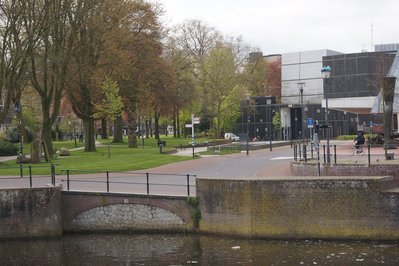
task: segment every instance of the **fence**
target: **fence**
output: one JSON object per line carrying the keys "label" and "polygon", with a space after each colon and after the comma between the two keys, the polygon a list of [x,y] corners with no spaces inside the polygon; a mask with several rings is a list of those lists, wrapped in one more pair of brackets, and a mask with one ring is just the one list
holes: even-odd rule
{"label": "fence", "polygon": [[[196,175],[190,174],[170,174],[160,173],[138,172],[114,172],[106,171],[105,173],[95,174],[90,174],[90,171],[68,170],[60,170],[66,175],[66,179],[61,179],[61,183],[66,184],[66,188],[69,192],[73,183],[80,184],[76,186],[81,189],[87,187],[81,184],[92,184],[90,186],[96,189],[103,189],[107,192],[111,192],[110,185],[116,185],[112,191],[113,192],[120,192],[122,191],[127,192],[144,193],[148,195],[151,193],[160,191],[171,192],[175,191],[178,194],[182,194],[182,188],[184,188],[187,196],[191,196],[191,188],[195,187],[195,180],[189,177],[196,177]],[[72,174],[79,175],[77,178],[72,178]],[[126,189],[130,185],[134,185],[134,188]],[[85,172],[85,176],[81,174]],[[158,189],[154,189],[155,186]]]}
{"label": "fence", "polygon": [[387,148],[382,145],[373,145],[371,144],[361,145],[358,150],[353,143],[349,144],[335,144],[328,147],[326,144],[320,145],[318,149],[312,143],[308,145],[304,143],[298,143],[293,145],[294,160],[307,162],[313,160],[317,160],[317,162],[327,164],[366,164],[370,165],[390,161],[394,164],[395,156],[395,151],[399,146],[396,144],[392,144]]}
{"label": "fence", "polygon": [[[23,166],[24,173],[28,169],[29,176],[0,176],[0,188],[14,188],[37,187],[51,185],[55,186],[57,182],[63,184],[63,188],[69,191],[72,189],[83,191],[120,192],[154,194],[162,194],[185,195],[190,196],[193,192],[195,185],[195,179],[196,175],[190,174],[173,174],[141,172],[114,172],[106,171],[102,173],[95,171],[85,171],[73,169],[61,170],[57,173],[56,168],[57,164],[52,164],[48,166]],[[48,175],[43,175],[35,174],[35,170],[40,168],[49,168]],[[21,169],[19,165],[18,167],[8,167],[3,169],[13,170],[17,171]]]}

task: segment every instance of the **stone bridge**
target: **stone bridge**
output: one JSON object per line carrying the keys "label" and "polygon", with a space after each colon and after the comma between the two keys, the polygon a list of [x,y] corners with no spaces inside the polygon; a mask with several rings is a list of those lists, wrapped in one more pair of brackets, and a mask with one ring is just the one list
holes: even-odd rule
{"label": "stone bridge", "polygon": [[62,191],[61,201],[62,211],[62,227],[64,232],[117,231],[189,231],[194,229],[194,225],[192,217],[193,208],[187,203],[187,197],[175,196],[142,195],[132,194],[80,192]]}

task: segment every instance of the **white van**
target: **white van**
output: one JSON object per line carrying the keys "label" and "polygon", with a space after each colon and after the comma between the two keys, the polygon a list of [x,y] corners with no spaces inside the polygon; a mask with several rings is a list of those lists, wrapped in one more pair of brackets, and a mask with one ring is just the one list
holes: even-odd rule
{"label": "white van", "polygon": [[226,138],[224,139],[228,139],[234,141],[238,141],[240,140],[239,136],[238,136],[233,133],[225,133],[224,137]]}

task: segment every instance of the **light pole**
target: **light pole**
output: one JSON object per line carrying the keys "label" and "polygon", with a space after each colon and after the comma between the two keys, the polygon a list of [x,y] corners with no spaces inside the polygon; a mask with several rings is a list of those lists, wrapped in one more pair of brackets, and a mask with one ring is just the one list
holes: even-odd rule
{"label": "light pole", "polygon": [[249,155],[249,124],[250,120],[249,111],[249,106],[250,96],[248,95],[246,95],[246,104],[247,110],[246,114],[247,118],[247,124],[246,122],[247,126],[246,131],[247,136],[246,141],[246,155]]}
{"label": "light pole", "polygon": [[[330,161],[330,151],[329,136],[329,132],[328,127],[329,129],[328,122],[328,93],[326,90],[325,84],[326,82],[323,83],[324,92],[324,96],[326,101],[325,114],[325,122],[326,126],[325,128],[326,132],[327,144],[327,162],[329,165]],[[323,66],[321,70],[322,75],[323,75],[324,81],[330,77],[331,71],[331,67],[329,66]]]}
{"label": "light pole", "polygon": [[303,86],[306,84],[303,82],[299,82],[297,83],[299,88],[300,93],[301,109],[301,125],[302,145],[304,145],[304,139],[305,127],[307,126],[304,126],[305,117],[304,113],[303,98]]}
{"label": "light pole", "polygon": [[271,108],[270,109],[269,114],[270,120],[269,122],[271,126],[269,126],[270,130],[269,128],[269,142],[270,140],[269,147],[271,152],[272,150],[272,138],[273,130],[273,126],[272,119],[273,121],[272,114],[272,109],[271,107],[272,101],[269,97],[267,100],[266,98],[266,103],[267,107]]}
{"label": "light pole", "polygon": [[18,138],[20,146],[19,147],[19,154],[20,172],[20,176],[22,179],[23,175],[23,168],[22,164],[23,150],[22,129],[22,107],[20,103],[16,101],[15,106],[15,110],[18,114]]}

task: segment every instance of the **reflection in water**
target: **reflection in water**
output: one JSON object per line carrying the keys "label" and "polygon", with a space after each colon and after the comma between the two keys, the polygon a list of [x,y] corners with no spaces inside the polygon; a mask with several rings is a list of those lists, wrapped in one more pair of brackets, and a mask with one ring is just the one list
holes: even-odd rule
{"label": "reflection in water", "polygon": [[249,240],[214,236],[207,236],[176,234],[91,234],[89,235],[67,235],[60,239],[30,240],[6,240],[0,241],[0,265],[186,265],[190,264],[199,265],[380,265],[399,265],[399,243],[355,242],[296,241]]}

